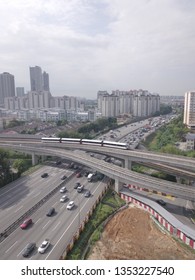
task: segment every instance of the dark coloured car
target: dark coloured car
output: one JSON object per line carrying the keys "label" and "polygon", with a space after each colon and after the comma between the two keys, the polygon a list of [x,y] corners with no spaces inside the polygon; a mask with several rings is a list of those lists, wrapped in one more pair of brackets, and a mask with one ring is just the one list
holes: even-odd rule
{"label": "dark coloured car", "polygon": [[74,165],[73,169],[74,168],[76,170],[80,167],[78,165]]}
{"label": "dark coloured car", "polygon": [[60,161],[56,161],[56,165],[61,165],[62,162]]}
{"label": "dark coloured car", "polygon": [[52,209],[51,207],[46,215],[48,216],[52,216],[55,212],[55,208],[52,207]]}
{"label": "dark coloured car", "polygon": [[61,177],[61,180],[64,180],[68,178],[66,177],[68,176],[64,175]]}
{"label": "dark coloured car", "polygon": [[155,201],[162,206],[165,206],[166,204],[166,202],[161,199],[159,199]]}
{"label": "dark coloured car", "polygon": [[23,257],[28,257],[34,249],[35,249],[36,245],[35,243],[31,243],[27,244],[27,245],[22,254]]}
{"label": "dark coloured car", "polygon": [[110,157],[106,157],[104,161],[107,162],[111,162],[111,158]]}
{"label": "dark coloured car", "polygon": [[48,173],[44,173],[40,176],[43,178],[44,178],[48,177]]}
{"label": "dark coloured car", "polygon": [[86,191],[84,196],[86,197],[90,197],[91,196],[91,192],[89,190],[87,191]]}
{"label": "dark coloured car", "polygon": [[32,220],[33,219],[29,218],[25,220],[24,221],[20,226],[21,229],[26,229],[31,223],[32,225]]}
{"label": "dark coloured car", "polygon": [[86,177],[89,175],[89,171],[86,171],[84,174],[85,178]]}
{"label": "dark coloured car", "polygon": [[96,173],[98,174],[96,175],[98,180],[102,180],[104,178],[104,174],[100,173]]}
{"label": "dark coloured car", "polygon": [[81,185],[80,182],[76,182],[74,186],[74,189],[76,189]]}
{"label": "dark coloured car", "polygon": [[68,168],[72,169],[74,166],[74,162],[71,162],[68,166]]}

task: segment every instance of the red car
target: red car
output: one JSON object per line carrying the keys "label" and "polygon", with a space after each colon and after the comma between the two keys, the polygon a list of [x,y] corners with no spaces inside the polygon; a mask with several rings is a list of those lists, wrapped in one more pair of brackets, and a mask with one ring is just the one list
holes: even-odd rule
{"label": "red car", "polygon": [[28,218],[30,219],[26,219],[20,226],[21,229],[26,229],[31,223],[32,225],[32,219]]}
{"label": "red car", "polygon": [[76,175],[77,178],[81,177],[81,173],[79,171]]}

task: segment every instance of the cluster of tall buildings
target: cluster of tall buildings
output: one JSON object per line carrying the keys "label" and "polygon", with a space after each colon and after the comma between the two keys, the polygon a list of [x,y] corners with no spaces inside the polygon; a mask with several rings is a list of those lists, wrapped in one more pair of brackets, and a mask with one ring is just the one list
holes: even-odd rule
{"label": "cluster of tall buildings", "polygon": [[43,74],[41,67],[37,66],[33,67],[30,67],[30,79],[31,91],[41,92],[44,91],[50,91],[49,86],[49,74],[44,71]]}
{"label": "cluster of tall buildings", "polygon": [[[16,87],[15,89],[15,80],[13,75],[7,72],[3,72],[5,73],[0,74],[0,106],[4,108],[6,101],[7,98],[12,98],[16,97],[20,98],[25,96],[24,87]],[[30,67],[30,82],[31,88],[30,92],[34,92],[39,93],[44,92],[48,92],[50,91],[49,86],[49,75],[44,70],[43,74],[42,71],[41,67],[37,66],[33,67]]]}
{"label": "cluster of tall buildings", "polygon": [[[45,111],[49,109],[49,111],[55,111],[60,110],[60,115],[71,115],[71,119],[74,112],[84,112],[84,104],[81,98],[70,96],[53,97],[50,91],[49,78],[49,74],[41,69],[42,68],[38,66],[28,68],[30,71],[30,90],[26,94],[23,87],[17,87],[15,90],[15,85],[14,76],[6,72],[0,74],[0,107],[4,110],[15,112],[20,116],[28,115],[27,110],[36,111],[39,117],[42,113],[37,111]],[[125,91],[115,90],[110,94],[106,91],[98,91],[97,96],[97,102],[98,106],[94,110],[93,116],[112,117],[117,117],[125,114],[137,117],[143,117],[150,116],[160,110],[160,96],[157,94],[153,94],[145,90],[133,90]]]}
{"label": "cluster of tall buildings", "polygon": [[75,110],[79,109],[82,105],[77,97],[72,97],[67,96],[59,97],[54,97],[51,95],[49,81],[49,74],[41,69],[42,68],[38,66],[28,68],[30,69],[30,90],[25,94],[23,87],[15,87],[15,83],[13,75],[6,72],[0,74],[0,107],[9,110],[14,110],[37,109],[42,109],[55,108],[71,110]]}
{"label": "cluster of tall buildings", "polygon": [[112,94],[110,94],[106,91],[99,91],[97,94],[98,108],[104,117],[115,117],[120,115],[129,114],[138,117],[144,117],[149,116],[156,112],[160,110],[160,98],[159,94],[152,94],[145,90],[141,90],[119,91],[120,90],[112,91]]}

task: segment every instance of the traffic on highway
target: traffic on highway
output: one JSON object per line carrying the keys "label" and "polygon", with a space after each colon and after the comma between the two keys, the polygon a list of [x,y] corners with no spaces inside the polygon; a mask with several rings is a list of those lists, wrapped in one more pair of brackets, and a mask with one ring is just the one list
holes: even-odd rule
{"label": "traffic on highway", "polygon": [[[63,183],[64,185],[52,196],[27,218],[19,224],[14,231],[1,241],[0,246],[0,259],[7,260],[7,259],[18,260],[26,258],[31,259],[59,259],[64,250],[80,226],[86,216],[86,214],[92,207],[97,198],[106,187],[106,178],[95,182],[88,182],[87,177],[83,175],[86,170],[81,166],[79,167],[82,173],[80,178],[76,177],[76,170],[69,167],[64,161],[60,166],[54,163],[46,165],[35,172],[10,184],[1,190],[0,195],[0,210],[1,232],[20,217],[24,213],[35,204],[48,193],[57,186]],[[82,190],[78,192],[74,187],[77,182],[84,186]],[[63,175],[67,176],[67,179],[62,180]],[[46,173],[48,176],[41,176]]]}

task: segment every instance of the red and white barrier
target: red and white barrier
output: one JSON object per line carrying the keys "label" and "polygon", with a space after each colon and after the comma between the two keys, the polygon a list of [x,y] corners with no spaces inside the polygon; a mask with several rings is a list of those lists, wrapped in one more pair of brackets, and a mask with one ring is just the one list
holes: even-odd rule
{"label": "red and white barrier", "polygon": [[195,240],[185,235],[181,230],[177,229],[175,229],[173,225],[168,222],[165,218],[148,205],[128,195],[121,193],[121,198],[128,202],[130,202],[134,204],[139,207],[143,208],[144,210],[148,212],[157,219],[160,224],[172,235],[174,234],[174,229],[176,230],[176,234],[178,238],[182,240],[185,244],[190,246],[193,249],[195,249]]}

